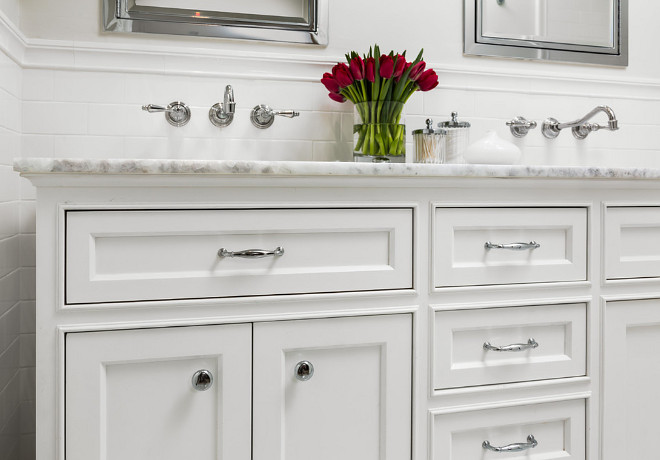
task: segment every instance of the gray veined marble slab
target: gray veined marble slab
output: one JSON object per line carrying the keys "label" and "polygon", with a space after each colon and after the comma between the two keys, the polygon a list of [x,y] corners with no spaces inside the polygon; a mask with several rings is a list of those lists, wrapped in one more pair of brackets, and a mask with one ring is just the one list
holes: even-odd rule
{"label": "gray veined marble slab", "polygon": [[377,164],[342,162],[253,161],[203,160],[107,159],[81,159],[23,158],[14,160],[14,170],[26,175],[39,174],[161,175],[178,174],[268,176],[352,176],[423,177],[497,177],[598,179],[660,179],[660,169],[563,166],[482,165],[462,164],[458,165],[396,164]]}

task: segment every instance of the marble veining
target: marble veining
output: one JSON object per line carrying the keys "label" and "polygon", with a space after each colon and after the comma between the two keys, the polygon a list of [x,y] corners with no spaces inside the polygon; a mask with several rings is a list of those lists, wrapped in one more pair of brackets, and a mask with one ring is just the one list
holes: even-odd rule
{"label": "marble veining", "polygon": [[403,177],[407,176],[434,177],[497,177],[599,179],[660,179],[660,169],[642,168],[626,168],[563,166],[487,165],[469,164],[449,165],[407,164],[378,164],[343,162],[254,161],[204,160],[104,159],[21,158],[14,161],[14,169],[23,175],[44,174],[159,175],[177,174],[271,176],[374,176]]}

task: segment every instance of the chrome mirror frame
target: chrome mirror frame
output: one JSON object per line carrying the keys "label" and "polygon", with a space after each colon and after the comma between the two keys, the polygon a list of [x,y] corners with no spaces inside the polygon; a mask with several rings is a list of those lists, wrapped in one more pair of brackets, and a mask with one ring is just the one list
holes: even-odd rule
{"label": "chrome mirror frame", "polygon": [[483,37],[481,33],[481,0],[464,0],[464,55],[472,55],[570,62],[616,66],[628,66],[628,0],[615,0],[616,9],[613,13],[615,28],[613,39],[614,47],[607,47],[557,43],[501,38]]}
{"label": "chrome mirror frame", "polygon": [[148,7],[136,5],[135,0],[103,0],[103,23],[106,31],[132,33],[130,32],[182,35],[295,43],[318,45],[328,45],[328,13],[329,0],[307,0],[307,17],[296,17],[250,14],[216,11],[198,11],[185,9],[160,7]]}

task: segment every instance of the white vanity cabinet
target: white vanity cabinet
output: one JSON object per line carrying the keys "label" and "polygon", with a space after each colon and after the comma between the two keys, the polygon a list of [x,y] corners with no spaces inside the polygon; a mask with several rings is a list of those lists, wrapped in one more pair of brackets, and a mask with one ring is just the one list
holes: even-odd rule
{"label": "white vanity cabinet", "polygon": [[400,458],[409,455],[411,414],[411,350],[412,328],[410,315],[383,315],[375,316],[238,324],[70,333],[66,337],[66,459],[71,460],[137,460],[147,458],[172,459],[307,459],[312,450],[319,459],[358,457],[367,459]]}
{"label": "white vanity cabinet", "polygon": [[436,165],[407,165],[184,162],[24,160],[15,167],[37,185],[37,460],[216,459],[261,460],[509,460],[650,460],[658,457],[652,440],[660,436],[655,389],[660,373],[655,356],[660,338],[660,172],[617,170]]}

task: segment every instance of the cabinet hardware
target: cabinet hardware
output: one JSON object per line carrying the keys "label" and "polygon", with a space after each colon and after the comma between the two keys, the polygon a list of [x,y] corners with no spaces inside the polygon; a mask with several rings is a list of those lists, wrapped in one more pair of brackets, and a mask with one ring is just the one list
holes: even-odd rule
{"label": "cabinet hardware", "polygon": [[490,342],[485,342],[483,345],[484,350],[500,352],[518,352],[536,348],[540,345],[532,338],[530,338],[527,343],[522,343],[514,344],[503,346],[495,346],[490,344]]}
{"label": "cabinet hardware", "polygon": [[203,369],[195,372],[192,378],[192,385],[195,390],[200,391],[206,391],[212,386],[213,382],[213,377],[211,372],[207,370]]}
{"label": "cabinet hardware", "polygon": [[295,378],[301,381],[306,381],[311,379],[314,373],[314,367],[312,363],[308,361],[300,361],[295,368]]}
{"label": "cabinet hardware", "polygon": [[219,249],[218,254],[219,257],[227,257],[231,258],[235,257],[246,258],[262,258],[270,256],[282,256],[284,253],[284,249],[282,246],[278,246],[278,247],[271,251],[260,249],[250,249],[239,251],[230,251],[225,248]]}
{"label": "cabinet hardware", "polygon": [[484,244],[484,249],[500,249],[517,250],[536,249],[540,247],[540,244],[534,241],[527,243],[518,242],[514,243],[499,244],[488,241]]}
{"label": "cabinet hardware", "polygon": [[487,440],[482,443],[482,446],[484,449],[496,452],[518,452],[534,448],[539,444],[531,433],[527,438],[527,443],[517,443],[511,444],[504,446],[499,447],[491,445]]}

